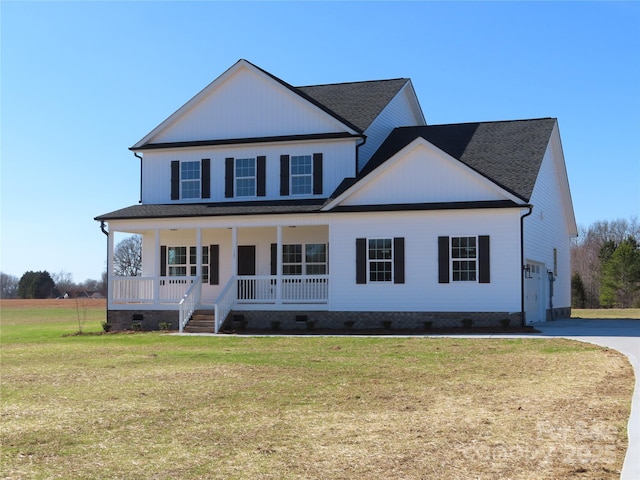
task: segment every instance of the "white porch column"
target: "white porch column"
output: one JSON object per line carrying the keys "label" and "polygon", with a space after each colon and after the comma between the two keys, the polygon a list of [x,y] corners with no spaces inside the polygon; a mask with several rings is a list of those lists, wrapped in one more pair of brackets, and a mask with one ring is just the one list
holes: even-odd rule
{"label": "white porch column", "polygon": [[196,230],[196,275],[201,277],[202,273],[202,230],[199,226]]}
{"label": "white porch column", "polygon": [[232,261],[231,270],[233,278],[237,276],[237,242],[238,244],[237,235],[237,227],[232,227]]}
{"label": "white porch column", "polygon": [[161,263],[160,244],[160,230],[156,228],[155,233],[155,239],[154,237],[155,245],[154,272],[155,279],[153,285],[153,300],[154,304],[160,303],[160,284],[161,268],[160,261]]}
{"label": "white porch column", "polygon": [[108,301],[109,307],[112,301],[114,288],[113,287],[114,265],[114,243],[115,231],[109,231],[108,236],[107,261],[107,274],[108,296],[109,296]]}
{"label": "white porch column", "polygon": [[278,224],[277,228],[276,255],[276,267],[277,265],[276,273],[277,277],[276,282],[276,303],[281,305],[282,301],[282,276],[283,272],[282,265],[282,226]]}

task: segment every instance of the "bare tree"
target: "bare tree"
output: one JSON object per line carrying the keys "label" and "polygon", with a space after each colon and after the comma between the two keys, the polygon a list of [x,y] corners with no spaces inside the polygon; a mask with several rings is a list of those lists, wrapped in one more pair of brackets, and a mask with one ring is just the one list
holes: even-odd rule
{"label": "bare tree", "polygon": [[0,272],[0,298],[9,299],[16,298],[17,296],[19,281],[18,277],[8,274]]}
{"label": "bare tree", "polygon": [[122,240],[116,245],[114,253],[114,274],[118,276],[137,276],[141,275],[142,265],[142,240],[140,235],[133,235]]}

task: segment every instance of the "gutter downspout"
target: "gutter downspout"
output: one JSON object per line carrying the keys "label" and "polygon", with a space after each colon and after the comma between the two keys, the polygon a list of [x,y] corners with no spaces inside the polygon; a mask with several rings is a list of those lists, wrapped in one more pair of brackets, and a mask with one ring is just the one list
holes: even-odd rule
{"label": "gutter downspout", "polygon": [[525,268],[524,259],[524,219],[528,216],[532,214],[533,206],[531,205],[524,205],[529,211],[520,217],[520,243],[521,277],[521,322],[523,327],[526,326],[525,311],[525,283],[524,266]]}
{"label": "gutter downspout", "polygon": [[142,203],[142,183],[143,175],[142,177],[143,171],[143,157],[139,155],[134,151],[133,153],[135,157],[139,158],[140,160],[140,194],[139,203]]}
{"label": "gutter downspout", "polygon": [[367,140],[367,136],[363,134],[361,138],[362,138],[362,143],[356,145],[355,164],[355,177],[357,177],[359,173],[358,167],[359,161],[359,151],[360,147],[364,146]]}
{"label": "gutter downspout", "polygon": [[[100,227],[102,232],[107,236],[107,253],[106,272],[106,276],[105,295],[107,299],[107,309],[108,311],[109,293],[109,237],[109,232],[106,230],[104,221],[101,221]],[[108,318],[107,321],[108,323]]]}

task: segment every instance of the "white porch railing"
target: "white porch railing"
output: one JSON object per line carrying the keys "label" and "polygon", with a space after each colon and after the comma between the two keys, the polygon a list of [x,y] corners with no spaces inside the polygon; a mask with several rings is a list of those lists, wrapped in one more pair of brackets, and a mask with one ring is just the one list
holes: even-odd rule
{"label": "white porch railing", "polygon": [[198,275],[191,284],[183,296],[179,303],[179,332],[182,333],[185,326],[194,312],[197,308],[200,302],[201,292],[201,279]]}
{"label": "white porch railing", "polygon": [[[112,301],[116,303],[140,303],[144,304],[163,303],[179,303],[182,299],[185,293],[195,281],[197,277],[121,277],[120,276],[112,278],[111,288],[109,293]],[[158,287],[157,299],[154,292],[157,283]]]}
{"label": "white porch railing", "polygon": [[[328,299],[328,285],[329,279],[328,275],[310,275],[300,276],[282,276],[280,284],[277,277],[271,276],[237,276],[237,299],[239,303],[304,303],[326,303]],[[278,292],[279,286],[282,291]]]}
{"label": "white porch railing", "polygon": [[227,284],[216,300],[214,309],[215,315],[215,333],[218,333],[227,316],[231,311],[236,300],[237,284],[236,280],[233,277]]}

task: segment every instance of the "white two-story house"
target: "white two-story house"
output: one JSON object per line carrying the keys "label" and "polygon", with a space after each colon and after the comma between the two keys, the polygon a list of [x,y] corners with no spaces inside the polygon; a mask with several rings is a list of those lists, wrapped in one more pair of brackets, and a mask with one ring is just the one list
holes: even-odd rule
{"label": "white two-story house", "polygon": [[[151,330],[166,321],[182,331],[197,310],[215,311],[215,332],[235,318],[262,329],[276,319],[284,330],[310,320],[319,328],[342,328],[347,321],[359,328],[378,328],[385,319],[395,328],[415,328],[430,320],[435,325],[459,325],[462,319],[472,319],[476,325],[493,325],[508,317],[515,324],[528,324],[570,314],[570,240],[577,232],[557,121],[552,118],[427,126],[410,79],[401,79],[294,87],[245,60],[240,60],[130,148],[141,165],[141,200],[138,204],[95,217],[108,237],[108,320],[117,329],[129,328],[134,321]],[[115,232],[142,235],[142,276],[119,277],[112,274]]]}

